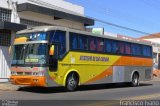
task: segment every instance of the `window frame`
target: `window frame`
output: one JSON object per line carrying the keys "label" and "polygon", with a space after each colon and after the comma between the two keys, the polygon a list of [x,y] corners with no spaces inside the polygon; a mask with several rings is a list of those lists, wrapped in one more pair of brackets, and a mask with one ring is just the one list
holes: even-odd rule
{"label": "window frame", "polygon": [[[82,34],[78,34],[77,37],[78,35],[78,48],[76,49],[80,50],[85,51],[89,50],[89,38],[86,36]],[[80,48],[80,39],[81,37],[84,41],[84,38],[87,42],[86,43],[88,44],[84,44],[84,49]],[[87,46],[86,50],[85,47],[85,46]]]}
{"label": "window frame", "polygon": [[11,31],[7,30],[0,30],[0,46],[10,46],[11,44],[11,37],[12,39],[11,35]]}
{"label": "window frame", "polygon": [[[106,38],[100,37],[89,35],[87,35],[76,33],[78,45],[77,43],[77,49],[72,49],[71,47],[71,43],[70,44],[69,47],[71,51],[76,51],[85,52],[94,53],[105,54],[116,55],[125,56],[140,57],[151,58],[151,56],[144,56],[143,54],[142,47],[146,45],[144,44],[139,44],[137,43],[124,41],[115,39]],[[79,49],[79,37],[82,37],[80,36],[85,37],[88,39],[88,50]],[[98,48],[98,43],[97,39],[101,39],[103,41],[104,45],[103,44],[103,49],[102,51],[98,51],[97,46]],[[90,41],[91,43],[90,39],[93,39],[96,44],[94,45],[96,46],[94,50],[90,50]],[[114,51],[117,50],[115,49],[120,50],[121,49],[119,45],[119,43],[122,43],[124,48],[123,53],[121,51],[119,52]],[[140,48],[139,51],[137,47],[135,50],[140,52],[139,53],[138,55],[135,51],[136,54],[132,54],[134,53],[133,49],[132,45],[133,47],[133,45]],[[130,53],[127,53],[126,48],[128,45],[130,49]],[[75,33],[73,32],[69,32],[69,41],[71,42],[71,34],[70,33]],[[110,45],[110,49],[112,50],[108,51],[107,48],[107,44]],[[115,47],[117,48],[113,49],[114,42],[116,46]],[[151,46],[147,46],[150,47],[151,49]],[[119,46],[119,49],[118,48]]]}
{"label": "window frame", "polygon": [[[47,33],[45,34],[49,35],[48,38],[49,44],[57,44],[59,48],[58,49],[59,53],[58,58],[61,59],[64,57],[67,52],[67,32],[62,30],[52,30]],[[55,41],[53,40],[54,41],[50,40],[53,39],[53,37],[52,39],[53,35],[51,35],[53,31],[54,33],[59,32],[57,31],[65,33],[64,34],[64,38],[65,42],[62,44],[60,41]],[[65,48],[64,52],[63,53],[62,55],[61,52],[61,48],[63,44]],[[55,31],[57,32],[54,32]]]}
{"label": "window frame", "polygon": [[[98,36],[96,42],[97,46],[96,44],[97,49],[96,50],[97,52],[104,53],[105,51],[105,39],[103,38],[98,38]],[[100,40],[100,43],[103,42],[102,49],[100,52],[98,49],[98,45],[99,47],[98,42],[98,40]],[[101,47],[101,44],[100,45]]]}
{"label": "window frame", "polygon": [[0,7],[0,21],[12,22],[11,21],[11,16],[12,10],[8,9],[7,9]]}

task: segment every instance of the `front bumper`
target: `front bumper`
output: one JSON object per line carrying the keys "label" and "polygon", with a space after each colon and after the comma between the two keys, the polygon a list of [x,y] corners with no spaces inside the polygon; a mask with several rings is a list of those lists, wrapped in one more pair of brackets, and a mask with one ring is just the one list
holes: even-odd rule
{"label": "front bumper", "polygon": [[38,86],[42,86],[42,87],[46,86],[46,77],[42,76],[11,76],[10,79],[11,83],[17,85],[23,85]]}

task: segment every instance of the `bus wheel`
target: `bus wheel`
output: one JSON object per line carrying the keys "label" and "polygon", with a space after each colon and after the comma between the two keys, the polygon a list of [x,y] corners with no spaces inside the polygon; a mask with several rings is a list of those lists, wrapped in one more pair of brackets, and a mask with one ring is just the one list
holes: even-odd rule
{"label": "bus wheel", "polygon": [[139,74],[136,72],[135,72],[132,77],[131,87],[132,86],[134,87],[139,86]]}
{"label": "bus wheel", "polygon": [[66,88],[68,91],[72,91],[76,90],[76,89],[78,86],[79,81],[79,77],[77,73],[71,72],[73,73],[71,73],[67,76],[66,83]]}

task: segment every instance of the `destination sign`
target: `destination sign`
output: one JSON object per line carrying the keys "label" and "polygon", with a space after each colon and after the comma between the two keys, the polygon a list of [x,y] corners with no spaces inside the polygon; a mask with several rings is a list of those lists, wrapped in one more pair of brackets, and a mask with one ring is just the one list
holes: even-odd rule
{"label": "destination sign", "polygon": [[90,61],[103,62],[108,62],[109,61],[109,57],[105,57],[95,56],[80,56],[80,60],[85,61]]}

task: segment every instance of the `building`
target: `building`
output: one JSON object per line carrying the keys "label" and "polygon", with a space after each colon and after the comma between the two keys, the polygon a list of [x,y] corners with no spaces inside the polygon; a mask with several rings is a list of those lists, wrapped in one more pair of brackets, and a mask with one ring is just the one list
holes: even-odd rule
{"label": "building", "polygon": [[153,63],[154,61],[153,66],[154,70],[158,70],[156,69],[160,70],[160,33],[154,33],[156,34],[152,34],[138,38],[140,39],[144,39],[142,40],[150,41],[152,43],[153,47],[153,60],[154,58]]}
{"label": "building", "polygon": [[0,0],[0,4],[4,4],[0,6],[0,82],[5,81],[7,81],[10,75],[10,70],[9,70],[11,62],[11,57],[9,54],[9,47],[13,44],[13,40],[15,36],[16,31],[35,26],[52,25],[64,26],[67,27],[80,30],[85,30],[85,27],[94,25],[94,20],[86,17],[84,15],[84,8],[80,6],[61,0]]}

